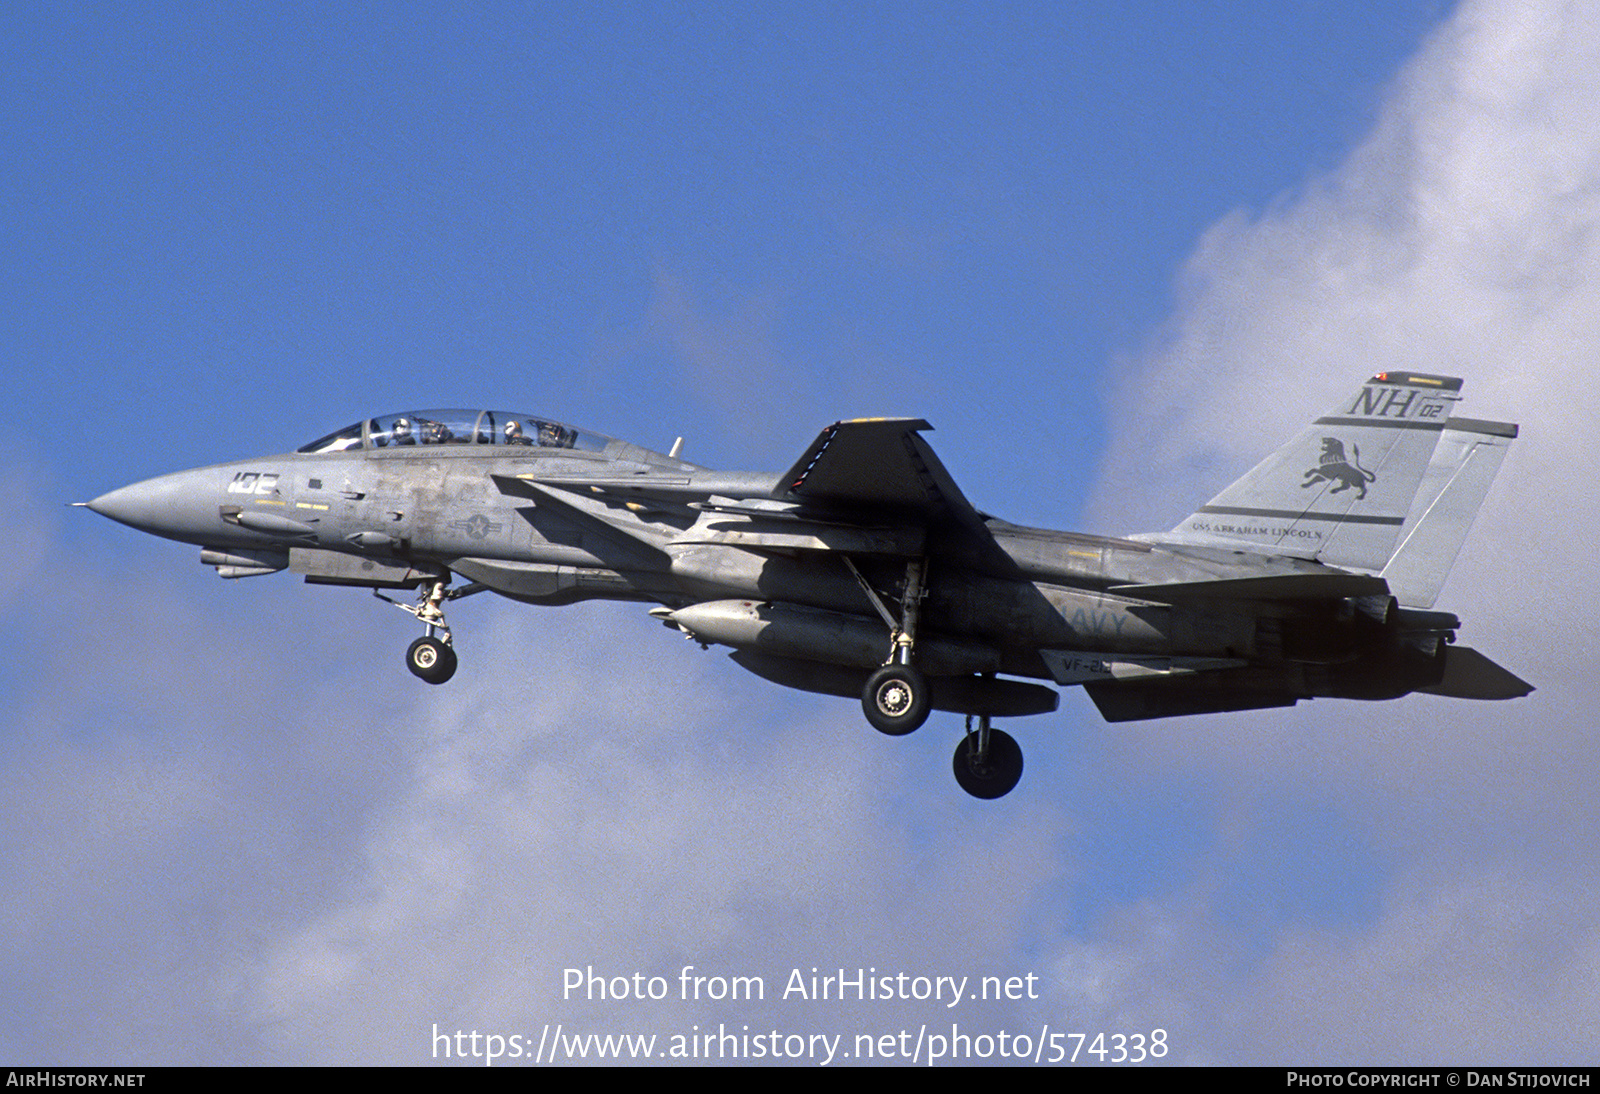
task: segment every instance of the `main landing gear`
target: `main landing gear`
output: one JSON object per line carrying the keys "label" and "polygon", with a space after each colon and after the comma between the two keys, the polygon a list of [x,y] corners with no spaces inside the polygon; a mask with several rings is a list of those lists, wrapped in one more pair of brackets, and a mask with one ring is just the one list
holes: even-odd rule
{"label": "main landing gear", "polygon": [[[921,601],[925,593],[925,562],[920,559],[909,561],[898,621],[846,555],[841,557],[892,634],[890,660],[869,676],[862,693],[862,708],[869,723],[879,731],[892,736],[907,735],[923,725],[932,709],[930,682],[912,663]],[[989,714],[966,715],[966,731],[955,752],[952,765],[955,777],[962,789],[979,799],[992,800],[1008,794],[1018,783],[1024,768],[1021,748],[1010,735],[991,726]]]}
{"label": "main landing gear", "polygon": [[972,731],[973,714],[966,717],[966,731],[955,752],[952,765],[955,778],[963,790],[977,798],[991,800],[1004,796],[1016,786],[1023,772],[1023,756],[1019,745],[1008,733],[991,727],[989,716],[979,714],[977,732]]}
{"label": "main landing gear", "polygon": [[892,736],[906,735],[918,728],[926,721],[931,709],[928,683],[922,673],[910,664],[889,664],[878,669],[869,677],[862,696],[863,709],[868,722],[879,731]]}
{"label": "main landing gear", "polygon": [[863,711],[870,724],[881,732],[894,736],[910,734],[925,722],[932,709],[927,678],[911,663],[921,603],[924,594],[925,561],[918,559],[908,562],[900,617],[897,621],[847,556],[842,556],[847,567],[891,631],[892,642],[889,660],[869,677],[862,694]]}
{"label": "main landing gear", "polygon": [[412,615],[426,627],[426,634],[412,642],[406,652],[406,666],[411,673],[426,682],[436,685],[445,683],[453,676],[458,666],[458,658],[452,644],[452,635],[444,616],[443,603],[480,591],[485,587],[476,583],[454,590],[449,588],[449,572],[420,589],[418,605],[409,605],[393,600],[374,589],[374,595]]}

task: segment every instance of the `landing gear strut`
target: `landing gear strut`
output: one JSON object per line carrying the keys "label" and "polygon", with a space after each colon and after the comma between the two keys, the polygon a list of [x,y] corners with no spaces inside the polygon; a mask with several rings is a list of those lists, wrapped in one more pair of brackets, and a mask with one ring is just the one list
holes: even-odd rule
{"label": "landing gear strut", "polygon": [[449,572],[434,580],[419,592],[419,602],[415,605],[402,604],[373,589],[374,595],[412,615],[426,627],[426,634],[412,642],[406,653],[406,666],[412,674],[431,684],[443,684],[453,676],[458,666],[458,658],[453,648],[451,632],[444,616],[443,602],[483,590],[485,586],[475,583],[454,591],[449,588]]}
{"label": "landing gear strut", "polygon": [[967,715],[966,734],[959,743],[953,758],[953,771],[958,784],[968,793],[980,799],[991,800],[1004,796],[1016,786],[1023,772],[1023,757],[1020,747],[1012,737],[1003,731],[991,728],[988,715],[979,715],[976,734],[972,728],[973,715]]}
{"label": "landing gear strut", "polygon": [[[908,560],[898,620],[846,554],[841,559],[891,632],[892,642],[889,660],[869,676],[862,693],[863,712],[872,727],[894,737],[911,733],[925,722],[932,707],[929,680],[912,664],[922,599],[925,594],[926,560]],[[1024,767],[1021,749],[1011,736],[991,726],[989,713],[977,715],[977,730],[973,730],[973,713],[966,716],[966,733],[956,749],[952,766],[957,783],[970,795],[987,800],[1002,797],[1018,784]]]}
{"label": "landing gear strut", "polygon": [[844,555],[844,562],[892,632],[892,645],[889,660],[869,677],[862,694],[863,711],[870,724],[885,734],[897,736],[911,733],[925,722],[931,709],[928,680],[912,663],[920,605],[924,592],[925,561],[916,558],[908,563],[900,617],[897,621],[848,557]]}

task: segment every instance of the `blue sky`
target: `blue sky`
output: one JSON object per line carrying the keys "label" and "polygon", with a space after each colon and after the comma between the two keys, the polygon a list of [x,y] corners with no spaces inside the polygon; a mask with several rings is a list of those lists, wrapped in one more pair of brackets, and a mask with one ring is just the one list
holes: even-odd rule
{"label": "blue sky", "polygon": [[[249,11],[13,4],[0,18],[0,183],[0,321],[9,355],[0,383],[21,416],[0,451],[22,505],[7,610],[24,652],[0,671],[7,707],[0,806],[6,1059],[29,1063],[426,1062],[430,1028],[672,1032],[717,1021],[856,1034],[946,1019],[921,1006],[593,1005],[559,998],[559,971],[572,965],[673,974],[682,964],[778,980],[793,966],[1041,976],[1045,998],[971,1016],[983,1029],[1168,1030],[1178,1063],[1583,1062],[1600,991],[1590,831],[1586,623],[1572,606],[1596,583],[1527,544],[1583,539],[1585,462],[1551,442],[1590,425],[1591,201],[1600,149],[1595,22],[1559,4],[1151,4],[802,6],[777,14],[704,5],[275,6]],[[1016,728],[1029,757],[1022,787],[998,804],[964,801],[949,780],[950,719],[896,742],[873,735],[850,702],[784,693],[670,636],[634,607],[531,610],[474,598],[452,615],[465,662],[448,688],[425,690],[400,669],[406,621],[367,596],[273,578],[224,584],[179,548],[63,506],[166,471],[293,447],[362,416],[427,404],[531,410],[726,468],[782,469],[827,422],[862,414],[916,415],[974,503],[1018,522],[1116,532],[1166,527],[1370,373],[1388,365],[1468,376],[1469,415],[1522,420],[1525,431],[1441,606],[1468,619],[1467,638],[1541,687],[1517,708],[1471,709],[1426,697],[1107,728],[1081,695]]]}
{"label": "blue sky", "polygon": [[[148,427],[196,442],[170,453],[181,462],[248,453],[427,393],[435,405],[525,404],[643,441],[691,431],[694,450],[750,466],[783,461],[822,424],[843,414],[926,409],[943,429],[992,433],[998,416],[1022,439],[1068,458],[1022,460],[1018,493],[1029,498],[1070,464],[1084,466],[1104,428],[1094,378],[1163,316],[1174,271],[1203,227],[1234,208],[1262,205],[1336,159],[1369,123],[1383,86],[1429,25],[1427,9],[1396,4],[1352,34],[1339,5],[1171,5],[1131,22],[1116,6],[821,5],[775,16],[703,6],[396,8],[276,6],[235,14],[143,7],[70,14],[23,5],[6,17],[19,60],[3,78],[11,205],[7,294],[18,348],[68,383],[80,414],[102,421],[137,396],[160,408]],[[200,405],[250,432],[224,451],[191,424]],[[164,470],[169,454],[157,448],[138,469]]]}

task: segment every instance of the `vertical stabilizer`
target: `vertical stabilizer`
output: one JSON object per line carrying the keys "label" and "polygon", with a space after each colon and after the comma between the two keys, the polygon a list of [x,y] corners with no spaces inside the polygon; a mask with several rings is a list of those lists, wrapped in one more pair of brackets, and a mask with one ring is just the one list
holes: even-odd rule
{"label": "vertical stabilizer", "polygon": [[1381,573],[1401,605],[1418,608],[1432,607],[1519,428],[1514,424],[1454,418],[1447,423],[1399,537],[1400,545]]}
{"label": "vertical stabilizer", "polygon": [[1411,373],[1381,373],[1181,523],[1169,538],[1315,559],[1334,566],[1381,570],[1390,559],[1461,385],[1460,379]]}

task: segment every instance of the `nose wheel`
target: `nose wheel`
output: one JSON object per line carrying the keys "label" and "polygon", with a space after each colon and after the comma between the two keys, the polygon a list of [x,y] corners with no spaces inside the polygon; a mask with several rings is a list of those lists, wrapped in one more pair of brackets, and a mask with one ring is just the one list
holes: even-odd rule
{"label": "nose wheel", "polygon": [[417,638],[406,651],[406,667],[416,676],[431,684],[443,684],[453,676],[458,666],[457,656],[450,644],[443,639],[431,635]]}
{"label": "nose wheel", "polygon": [[441,578],[433,581],[419,592],[419,603],[415,605],[400,603],[373,589],[374,596],[410,614],[425,626],[427,633],[410,644],[406,652],[406,667],[416,677],[434,685],[442,684],[452,678],[458,666],[458,659],[452,644],[452,636],[443,611],[443,602],[481,591],[485,586],[475,583],[456,590],[449,589],[449,573],[445,572]]}

